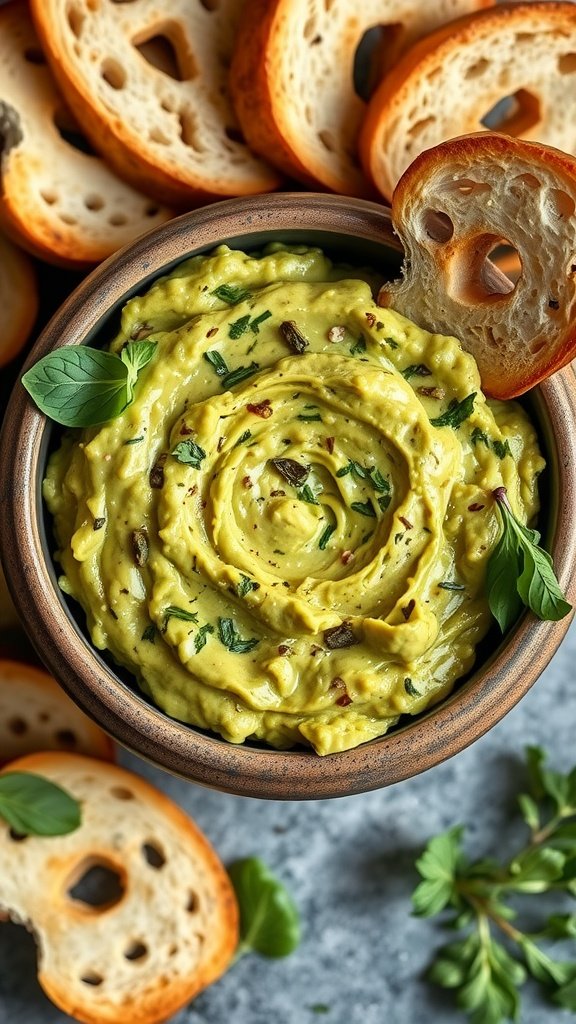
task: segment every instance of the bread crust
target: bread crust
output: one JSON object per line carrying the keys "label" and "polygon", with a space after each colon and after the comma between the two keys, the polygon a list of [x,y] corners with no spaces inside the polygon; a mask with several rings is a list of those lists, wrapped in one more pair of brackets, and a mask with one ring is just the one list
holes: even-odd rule
{"label": "bread crust", "polygon": [[[576,357],[576,158],[546,146],[494,133],[480,133],[451,140],[420,154],[400,179],[393,196],[392,220],[407,253],[403,280],[384,286],[378,300],[381,305],[390,306],[432,332],[456,335],[476,360],[486,395],[505,400],[522,394]],[[523,270],[514,286],[487,261],[490,251],[503,239],[517,251]],[[437,217],[444,218],[438,232]]]}
{"label": "bread crust", "polygon": [[8,236],[32,254],[48,262],[71,268],[86,268],[103,259],[144,232],[165,222],[174,214],[167,206],[158,206],[123,182],[97,157],[87,155],[65,139],[69,127],[73,138],[76,128],[41,53],[27,7],[23,2],[12,2],[0,8],[0,121],[4,122],[6,142],[0,160],[0,223]]}
{"label": "bread crust", "polygon": [[38,311],[38,296],[36,276],[34,268],[29,258],[0,233],[0,307],[3,311],[3,321],[0,339],[0,368],[16,357],[25,344],[32,330]]}
{"label": "bread crust", "polygon": [[[570,94],[559,73],[536,77],[536,68],[527,66],[524,57],[522,34],[537,36],[544,51],[547,37],[565,41],[567,50],[572,52],[576,43],[576,4],[554,0],[532,2],[505,3],[461,17],[415,43],[384,78],[370,100],[360,134],[359,149],[365,173],[387,200],[391,199],[396,182],[418,153],[452,137],[485,130],[481,120],[498,100],[517,91],[523,93],[527,109],[502,127],[503,132],[572,152],[576,151],[576,134],[571,130],[574,116],[552,117],[551,109],[562,96],[564,108],[570,103]],[[510,43],[511,63],[500,66],[497,49],[507,38]],[[469,85],[453,71],[456,61],[468,65],[469,72],[474,74]],[[546,91],[554,88],[556,97],[545,106]]]}
{"label": "bread crust", "polygon": [[109,761],[114,759],[114,745],[111,739],[81,711],[64,692],[55,680],[45,672],[23,662],[0,659],[0,766],[15,758],[40,751],[53,749],[67,751],[72,750]]}
{"label": "bread crust", "polygon": [[[83,26],[75,34],[65,0],[39,0],[31,3],[31,11],[51,68],[80,124],[97,149],[123,178],[159,201],[186,208],[220,198],[272,191],[282,183],[279,175],[235,137],[234,115],[227,97],[226,47],[231,28],[228,23],[237,21],[241,13],[238,0],[223,0],[213,8],[183,0],[172,0],[169,11],[135,0],[129,5],[114,5],[114,9],[77,0],[74,9]],[[134,48],[142,41],[173,32],[192,65],[182,81],[172,81],[169,76],[144,62]],[[108,66],[124,79],[121,87],[100,85]],[[95,74],[92,51],[101,63],[102,75]],[[210,133],[213,152],[207,144]],[[201,28],[207,38],[199,38]],[[133,78],[137,84],[131,92]]]}
{"label": "bread crust", "polygon": [[[314,188],[373,198],[376,191],[358,167],[354,152],[365,104],[355,93],[353,81],[354,59],[358,44],[368,29],[386,24],[392,27],[394,38],[386,59],[393,60],[418,34],[429,31],[443,19],[442,4],[422,6],[420,0],[372,0],[351,6],[348,0],[333,0],[328,12],[313,0],[252,0],[246,7],[237,37],[231,66],[230,87],[237,115],[249,144],[287,174]],[[494,0],[465,0],[450,6],[458,12],[491,6]],[[312,77],[313,61],[322,59],[330,75]],[[297,69],[305,81],[297,81]],[[323,47],[330,47],[324,58]]]}
{"label": "bread crust", "polygon": [[[45,838],[28,837],[16,856],[8,828],[0,821],[0,908],[33,928],[39,947],[38,979],[45,992],[62,1011],[87,1024],[118,1024],[119,1020],[156,1024],[167,1020],[226,969],[238,942],[238,909],[231,883],[218,857],[202,833],[179,807],[145,780],[115,765],[71,754],[43,753],[19,759],[3,771],[30,771],[55,781],[82,802],[82,825],[68,836]],[[113,903],[94,909],[68,894],[90,866],[104,865],[118,876],[123,890]],[[165,862],[155,866],[142,855],[146,842],[161,851]],[[197,907],[185,908],[192,878]],[[134,958],[129,947],[142,943],[147,953]]]}

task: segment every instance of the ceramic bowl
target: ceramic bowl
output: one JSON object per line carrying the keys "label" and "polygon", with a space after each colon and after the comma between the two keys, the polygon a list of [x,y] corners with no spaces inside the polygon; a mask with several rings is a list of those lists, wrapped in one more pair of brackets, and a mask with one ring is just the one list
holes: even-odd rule
{"label": "ceramic bowl", "polygon": [[[257,745],[236,746],[172,719],[153,706],[95,650],[58,585],[49,523],[40,494],[53,427],[17,384],[10,401],[2,437],[1,525],[3,562],[13,595],[27,630],[43,661],[84,711],[124,745],[157,765],[196,782],[241,795],[282,799],[312,799],[345,795],[379,788],[414,775],[457,753],[497,723],[533,685],[560,643],[568,627],[568,618],[558,623],[541,622],[527,613],[502,642],[494,629],[480,649],[477,669],[442,703],[414,719],[404,719],[392,733],[349,751],[323,757],[302,749],[280,752]],[[297,193],[223,202],[189,213],[148,234],[103,264],[69,297],[42,334],[30,356],[30,364],[56,347],[83,343],[97,336],[128,298],[188,256],[211,249],[222,242],[252,250],[271,240],[318,244],[345,261],[387,269],[393,277],[401,260],[387,208],[360,200]],[[576,394],[574,372],[570,366],[534,390],[526,400],[538,425],[548,467],[542,480],[543,532],[563,589],[572,604],[576,599],[576,491]]]}

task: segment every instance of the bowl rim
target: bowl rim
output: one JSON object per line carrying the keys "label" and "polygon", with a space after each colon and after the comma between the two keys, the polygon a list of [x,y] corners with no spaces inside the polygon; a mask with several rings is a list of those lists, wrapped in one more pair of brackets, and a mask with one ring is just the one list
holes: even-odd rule
{"label": "bowl rim", "polygon": [[[192,781],[238,795],[277,799],[319,799],[369,791],[407,779],[453,756],[489,730],[525,695],[548,663],[569,628],[570,616],[556,623],[541,622],[527,613],[492,655],[446,699],[401,728],[351,750],[320,757],[310,751],[280,751],[232,744],[172,719],[122,683],[83,635],[56,591],[49,570],[51,554],[42,543],[39,473],[48,423],[18,381],[9,400],[0,441],[2,476],[0,484],[0,555],[13,598],[32,641],[44,663],[78,705],[121,744],[152,763]],[[240,236],[264,233],[323,232],[399,249],[392,233],[390,209],[375,203],[340,196],[295,192],[224,201],[187,213],[149,232],[98,266],[69,296],[44,329],[26,361],[26,368],[51,349],[80,342],[100,327],[126,294],[142,288],[187,256]],[[576,422],[575,372],[570,364],[536,389],[545,409],[558,447],[554,461],[561,500],[557,502],[551,551],[563,590],[571,603],[576,603],[576,522],[571,518],[576,496],[576,446],[569,427]]]}

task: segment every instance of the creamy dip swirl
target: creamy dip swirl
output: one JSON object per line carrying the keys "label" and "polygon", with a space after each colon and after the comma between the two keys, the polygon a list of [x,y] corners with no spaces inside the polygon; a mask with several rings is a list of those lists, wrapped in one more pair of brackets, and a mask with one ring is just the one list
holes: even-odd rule
{"label": "creamy dip swirl", "polygon": [[256,738],[281,748],[304,742],[321,754],[344,750],[385,733],[403,713],[415,714],[442,698],[473,663],[475,648],[491,623],[485,590],[486,563],[500,531],[490,492],[504,484],[517,516],[526,522],[537,512],[536,479],[543,466],[533,427],[517,403],[485,402],[475,364],[456,339],[431,335],[373,301],[369,276],[334,267],[318,249],[270,247],[261,257],[222,248],[209,256],[192,258],[125,306],[114,352],[128,340],[147,337],[157,343],[156,354],[139,379],[134,403],[112,422],[67,437],[50,462],[43,492],[54,521],[62,568],[61,587],[84,607],[93,642],[133,672],[143,690],[171,717],[216,731],[233,743]]}

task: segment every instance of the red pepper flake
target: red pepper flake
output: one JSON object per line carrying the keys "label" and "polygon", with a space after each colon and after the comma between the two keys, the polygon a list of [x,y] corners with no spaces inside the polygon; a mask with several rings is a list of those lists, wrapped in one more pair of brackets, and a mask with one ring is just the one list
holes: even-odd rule
{"label": "red pepper flake", "polygon": [[217,448],[217,452],[219,452],[222,450],[224,443],[224,438],[225,437],[221,436],[218,441]]}
{"label": "red pepper flake", "polygon": [[264,399],[261,403],[255,404],[248,404],[246,408],[248,412],[261,418],[266,419],[272,416],[273,412],[270,399]]}
{"label": "red pepper flake", "polygon": [[285,644],[283,644],[278,646],[278,654],[281,656],[292,656],[293,652],[291,647]]}
{"label": "red pepper flake", "polygon": [[243,477],[242,481],[242,485],[247,489],[251,488],[253,485],[253,483],[250,477],[250,476],[247,475]]}
{"label": "red pepper flake", "polygon": [[326,448],[331,455],[334,451],[335,437],[326,437],[325,442]]}
{"label": "red pepper flake", "polygon": [[339,625],[331,628],[324,631],[323,636],[326,646],[330,649],[337,649],[350,647],[359,643],[358,639],[348,623],[344,622]]}
{"label": "red pepper flake", "polygon": [[180,431],[180,435],[184,436],[192,434],[193,432],[192,428],[188,427],[185,423],[181,426]]}
{"label": "red pepper flake", "polygon": [[422,386],[417,389],[418,393],[425,397],[430,397],[438,400],[442,400],[445,396],[445,391],[443,388],[433,387],[428,387]]}
{"label": "red pepper flake", "polygon": [[341,707],[346,707],[352,703],[352,698],[347,694],[349,693],[345,693],[337,699],[335,703]]}
{"label": "red pepper flake", "polygon": [[404,525],[407,530],[409,530],[413,528],[413,524],[405,517],[403,516],[399,516],[399,518],[400,522]]}
{"label": "red pepper flake", "polygon": [[275,489],[270,492],[272,498],[273,497],[281,497],[285,496],[286,492],[284,490],[280,489]]}
{"label": "red pepper flake", "polygon": [[486,507],[484,506],[486,505],[475,502],[468,506],[468,511],[475,512],[482,510]]}
{"label": "red pepper flake", "polygon": [[371,328],[375,325],[376,321],[376,317],[373,313],[369,312],[365,312],[365,316],[369,326]]}
{"label": "red pepper flake", "polygon": [[414,609],[416,604],[415,599],[411,599],[407,605],[401,609],[403,617],[404,617],[405,621],[409,620]]}
{"label": "red pepper flake", "polygon": [[341,555],[341,560],[342,564],[346,565],[353,560],[354,556],[354,552],[350,550],[345,550]]}
{"label": "red pepper flake", "polygon": [[218,333],[219,329],[220,328],[216,326],[212,326],[208,331],[206,335],[207,338],[210,338],[214,336]]}

